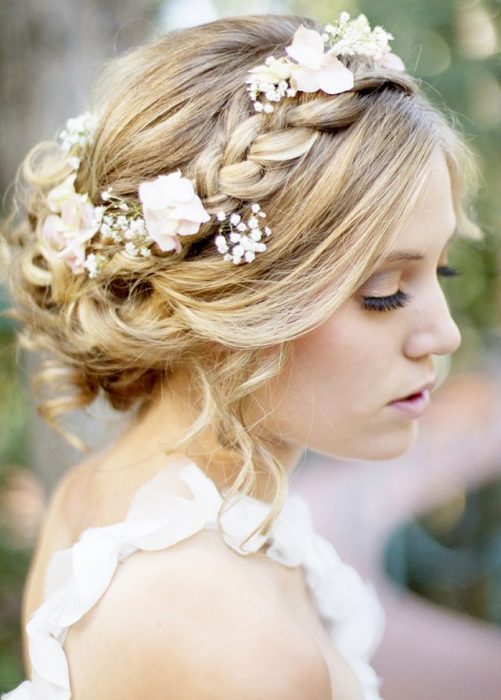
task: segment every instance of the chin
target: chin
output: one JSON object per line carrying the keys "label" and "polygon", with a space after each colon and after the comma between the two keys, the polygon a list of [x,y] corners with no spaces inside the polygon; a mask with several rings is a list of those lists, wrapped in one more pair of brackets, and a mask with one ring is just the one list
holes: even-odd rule
{"label": "chin", "polygon": [[368,447],[366,454],[362,459],[373,461],[379,461],[395,459],[402,456],[414,446],[419,432],[419,426],[417,420],[411,420],[405,428],[396,435],[388,435],[386,439],[378,440],[372,445]]}
{"label": "chin", "polygon": [[365,461],[385,461],[395,459],[403,455],[414,446],[419,432],[419,428],[417,420],[407,422],[398,432],[384,433],[373,436],[365,440],[359,439],[356,444],[344,446],[344,449],[339,449],[339,445],[335,446],[325,446],[325,449],[315,450],[329,457],[348,460]]}

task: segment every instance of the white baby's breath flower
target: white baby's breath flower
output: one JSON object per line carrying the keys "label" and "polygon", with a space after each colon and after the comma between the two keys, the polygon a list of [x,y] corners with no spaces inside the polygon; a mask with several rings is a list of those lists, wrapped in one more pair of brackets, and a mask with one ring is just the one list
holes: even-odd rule
{"label": "white baby's breath flower", "polygon": [[229,249],[228,243],[227,242],[224,236],[220,235],[219,235],[215,237],[215,242],[218,249],[218,252],[223,253],[227,253]]}
{"label": "white baby's breath flower", "polygon": [[71,156],[69,157],[68,158],[68,162],[71,168],[76,171],[78,170],[81,162],[81,159],[75,156]]}
{"label": "white baby's breath flower", "polygon": [[75,146],[77,146],[82,149],[89,147],[92,143],[97,125],[97,117],[88,111],[76,117],[68,119],[65,126],[58,135],[59,140],[63,149],[68,152]]}
{"label": "white baby's breath flower", "polygon": [[138,252],[136,247],[132,242],[128,242],[125,246],[125,252],[130,255],[133,256],[137,256],[137,252]]}
{"label": "white baby's breath flower", "polygon": [[83,264],[83,268],[87,270],[90,278],[96,278],[100,273],[103,269],[108,259],[104,255],[97,253],[99,254],[90,253],[86,258]]}
{"label": "white baby's breath flower", "polygon": [[[266,213],[262,211],[261,206],[255,202],[248,205],[249,212],[244,215],[233,213],[233,222],[239,221],[233,229],[234,223],[230,222],[231,231],[225,231],[225,225],[221,224],[218,235],[215,238],[216,247],[219,253],[223,255],[223,259],[232,262],[236,264],[252,262],[255,258],[257,253],[266,250],[266,245],[261,241],[263,234],[259,227],[259,217],[265,217]],[[271,235],[271,229],[266,226],[268,233],[265,235]]]}
{"label": "white baby's breath flower", "polygon": [[98,206],[94,208],[94,214],[96,222],[101,222],[103,219],[105,208],[104,206]]}
{"label": "white baby's breath flower", "polygon": [[145,231],[145,223],[143,219],[139,218],[133,220],[130,224],[130,229],[135,233],[141,233]]}

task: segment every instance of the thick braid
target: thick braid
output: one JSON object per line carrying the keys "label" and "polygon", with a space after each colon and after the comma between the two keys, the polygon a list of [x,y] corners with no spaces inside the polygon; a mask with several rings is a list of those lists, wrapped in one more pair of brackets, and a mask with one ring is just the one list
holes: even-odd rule
{"label": "thick braid", "polygon": [[387,89],[396,90],[408,95],[414,94],[417,90],[416,82],[404,74],[392,77],[363,74],[356,79],[354,90],[333,97],[322,94],[302,100],[294,100],[278,108],[271,115],[255,114],[243,120],[241,113],[231,115],[224,127],[214,134],[210,146],[197,158],[196,173],[198,190],[202,192],[207,206],[224,208],[228,212],[237,207],[240,201],[265,201],[285,185],[290,172],[284,165],[296,160],[309,152],[321,132],[331,132],[349,127],[361,118],[371,103],[370,94]]}
{"label": "thick braid", "polygon": [[311,128],[321,131],[332,131],[350,126],[358,120],[372,104],[373,100],[370,96],[385,89],[396,91],[408,95],[416,94],[417,84],[410,78],[402,74],[391,78],[375,75],[362,75],[356,79],[354,90],[335,96],[335,98],[322,94],[311,100],[290,107],[284,114],[284,125],[290,127],[304,127]]}
{"label": "thick braid", "polygon": [[284,184],[288,173],[287,168],[277,167],[289,161],[295,160],[308,152],[319,134],[313,130],[302,128],[291,128],[262,133],[263,115],[253,115],[242,122],[233,130],[221,152],[222,135],[218,134],[197,161],[196,171],[198,184],[202,178],[206,205],[210,207],[219,206],[229,211],[237,200],[252,201],[250,200],[265,201]]}

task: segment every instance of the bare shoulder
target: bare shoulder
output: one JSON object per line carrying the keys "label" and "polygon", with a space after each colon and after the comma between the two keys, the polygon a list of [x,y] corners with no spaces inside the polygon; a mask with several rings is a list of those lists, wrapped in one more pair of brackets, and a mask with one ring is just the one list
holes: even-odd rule
{"label": "bare shoulder", "polygon": [[169,698],[173,700],[254,700],[258,697],[267,700],[331,700],[329,673],[323,655],[283,602],[280,593],[259,561],[238,555],[225,545],[217,532],[204,530],[188,540],[166,550],[155,552],[137,552],[126,559],[118,569],[109,588],[94,608],[69,630],[66,645],[74,700],[130,700],[145,696],[150,700]]}

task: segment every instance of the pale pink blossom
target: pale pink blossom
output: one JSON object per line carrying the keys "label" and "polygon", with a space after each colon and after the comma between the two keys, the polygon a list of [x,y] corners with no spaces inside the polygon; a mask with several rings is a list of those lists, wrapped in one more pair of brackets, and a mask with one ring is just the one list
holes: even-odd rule
{"label": "pale pink blossom", "polygon": [[46,218],[42,230],[46,238],[56,244],[59,256],[64,260],[74,273],[82,271],[85,258],[85,243],[91,239],[98,229],[99,224],[95,221],[94,206],[88,202],[86,195],[80,195],[73,192],[65,201],[61,201],[60,215],[52,214]]}
{"label": "pale pink blossom", "polygon": [[353,88],[353,74],[337,57],[333,50],[325,52],[324,41],[319,33],[301,26],[294,34],[293,43],[285,50],[298,63],[291,66],[291,82],[294,88],[303,92],[314,92],[321,90],[329,94],[337,94]]}
{"label": "pale pink blossom", "polygon": [[76,172],[70,175],[59,185],[50,190],[47,196],[47,203],[50,210],[55,213],[60,213],[62,205],[72,196],[75,195],[74,183],[76,176]]}
{"label": "pale pink blossom", "polygon": [[172,250],[180,251],[182,247],[177,236],[197,234],[201,224],[210,220],[210,216],[204,208],[189,179],[182,177],[179,170],[168,175],[162,175],[149,182],[142,182],[139,186],[139,198],[142,204],[144,220],[149,234],[163,251]]}

